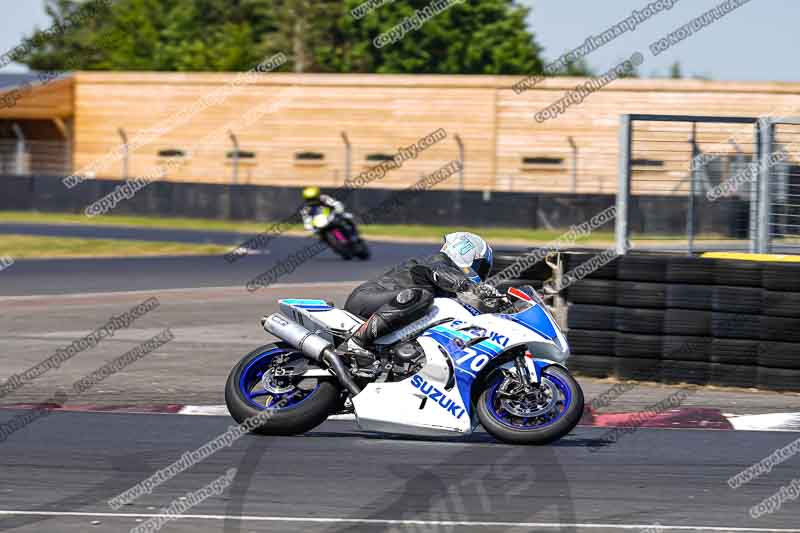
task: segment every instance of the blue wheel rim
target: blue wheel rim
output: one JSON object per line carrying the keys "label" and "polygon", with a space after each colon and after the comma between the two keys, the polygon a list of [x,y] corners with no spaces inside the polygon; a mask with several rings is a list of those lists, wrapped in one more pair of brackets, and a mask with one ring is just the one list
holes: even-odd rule
{"label": "blue wheel rim", "polygon": [[547,380],[554,385],[559,392],[563,395],[563,405],[561,405],[560,410],[556,415],[540,422],[533,420],[529,423],[524,422],[530,419],[524,419],[522,424],[514,422],[513,418],[522,418],[516,415],[513,415],[504,411],[500,412],[495,405],[500,403],[497,397],[498,390],[504,378],[500,377],[491,385],[490,392],[486,397],[486,405],[489,411],[495,420],[501,424],[512,429],[525,431],[532,430],[537,430],[551,425],[563,418],[571,406],[573,399],[572,391],[566,382],[558,376],[544,372],[542,375],[542,381]]}
{"label": "blue wheel rim", "polygon": [[[294,350],[279,348],[273,348],[262,353],[252,359],[240,374],[239,384],[240,392],[250,405],[260,410],[273,409],[279,410],[296,407],[314,395],[319,388],[320,384],[318,380],[313,390],[303,391],[303,394],[294,394],[298,389],[294,388],[290,391],[278,394],[267,391],[262,387],[257,386],[261,381],[264,371],[270,368],[275,357],[282,354],[298,353]],[[269,407],[254,400],[268,395],[273,396],[269,404],[274,404],[284,400],[282,407]]]}

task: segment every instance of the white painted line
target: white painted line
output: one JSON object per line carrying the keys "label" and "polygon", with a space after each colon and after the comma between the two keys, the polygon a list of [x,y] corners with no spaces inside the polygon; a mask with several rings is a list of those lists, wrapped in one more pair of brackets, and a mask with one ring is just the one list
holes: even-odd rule
{"label": "white painted line", "polygon": [[[0,302],[27,301],[41,299],[51,300],[68,298],[75,299],[82,299],[125,294],[134,295],[146,295],[181,292],[193,292],[201,290],[244,290],[244,284],[232,286],[205,286],[185,288],[130,290],[100,292],[30,295],[0,297]],[[278,283],[265,287],[259,290],[325,287],[349,287],[363,283],[367,280],[355,280],[354,281],[320,282]]]}
{"label": "white painted line", "polygon": [[765,431],[800,431],[800,413],[766,413],[768,414],[746,415],[725,415],[735,430]]}
{"label": "white painted line", "polygon": [[[208,520],[235,520],[257,522],[310,523],[332,524],[341,523],[380,525],[460,526],[467,527],[545,528],[552,529],[572,528],[593,529],[631,530],[638,531],[654,527],[654,524],[619,524],[573,523],[523,522],[438,521],[415,520],[371,519],[323,517],[312,518],[306,517],[266,516],[243,515],[239,516],[195,514],[170,515],[169,518]],[[11,516],[36,516],[102,518],[152,518],[169,515],[138,513],[110,513],[0,510],[0,515]],[[723,527],[719,526],[678,526],[658,525],[659,529],[665,531],[679,531],[753,533],[800,533],[800,529]]]}

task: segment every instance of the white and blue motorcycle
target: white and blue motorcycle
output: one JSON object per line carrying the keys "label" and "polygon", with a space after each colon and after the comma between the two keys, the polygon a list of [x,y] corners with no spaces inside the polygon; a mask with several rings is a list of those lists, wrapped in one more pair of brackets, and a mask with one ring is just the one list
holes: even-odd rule
{"label": "white and blue motorcycle", "polygon": [[264,329],[282,340],[251,351],[231,372],[226,387],[226,402],[232,417],[240,423],[258,416],[256,432],[269,435],[301,434],[319,425],[331,415],[352,409],[358,426],[365,431],[426,436],[468,435],[480,424],[498,440],[520,444],[545,444],[565,436],[579,423],[584,407],[583,391],[564,366],[569,354],[566,338],[541,299],[531,287],[510,288],[493,313],[481,314],[472,306],[453,298],[437,298],[426,316],[378,340],[373,352],[366,352],[347,339],[364,321],[322,299],[280,299],[280,312],[261,319]]}

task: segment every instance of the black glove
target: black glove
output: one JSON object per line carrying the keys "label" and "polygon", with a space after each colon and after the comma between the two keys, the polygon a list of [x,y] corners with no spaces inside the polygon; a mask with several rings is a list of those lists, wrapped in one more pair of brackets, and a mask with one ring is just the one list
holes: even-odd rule
{"label": "black glove", "polygon": [[483,300],[494,300],[504,296],[503,294],[496,289],[493,285],[486,283],[482,283],[473,287],[473,292]]}

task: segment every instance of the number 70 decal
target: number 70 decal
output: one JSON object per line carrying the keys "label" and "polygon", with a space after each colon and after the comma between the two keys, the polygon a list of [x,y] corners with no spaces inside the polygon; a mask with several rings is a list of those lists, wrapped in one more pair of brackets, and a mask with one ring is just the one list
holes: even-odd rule
{"label": "number 70 decal", "polygon": [[456,359],[456,363],[460,365],[470,360],[472,360],[469,365],[470,369],[475,372],[479,372],[490,360],[490,356],[486,354],[480,353],[470,347],[468,347],[463,349],[464,355]]}

